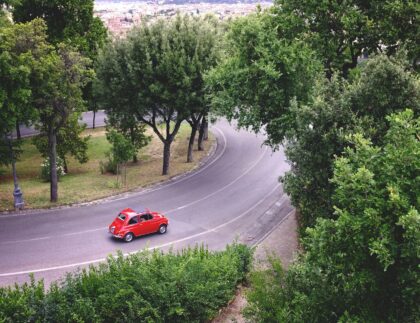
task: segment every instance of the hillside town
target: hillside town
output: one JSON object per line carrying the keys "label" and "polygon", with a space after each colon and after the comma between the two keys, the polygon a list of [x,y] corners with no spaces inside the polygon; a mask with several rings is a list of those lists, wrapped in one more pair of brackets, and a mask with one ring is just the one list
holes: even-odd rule
{"label": "hillside town", "polygon": [[272,2],[265,1],[258,3],[257,2],[251,3],[208,2],[192,3],[168,3],[161,1],[95,1],[95,15],[101,19],[113,35],[119,36],[123,35],[134,26],[139,24],[144,20],[153,20],[159,18],[168,18],[175,15],[177,12],[184,13],[188,13],[192,15],[200,15],[213,14],[221,20],[225,20],[234,17],[243,16],[256,11],[258,6],[263,9],[272,5]]}

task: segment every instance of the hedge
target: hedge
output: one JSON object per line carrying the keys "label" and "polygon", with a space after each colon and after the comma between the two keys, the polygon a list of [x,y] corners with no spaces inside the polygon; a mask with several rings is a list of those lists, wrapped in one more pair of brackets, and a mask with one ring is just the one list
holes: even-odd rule
{"label": "hedge", "polygon": [[53,283],[46,292],[43,281],[35,281],[31,275],[31,282],[20,286],[0,288],[0,322],[187,322],[202,322],[210,319],[234,296],[236,285],[244,279],[251,266],[252,250],[245,245],[235,244],[226,247],[224,251],[212,252],[203,246],[185,249],[179,252],[143,251],[125,258],[120,251],[116,257],[109,256],[106,262],[75,273],[68,274],[60,283]]}

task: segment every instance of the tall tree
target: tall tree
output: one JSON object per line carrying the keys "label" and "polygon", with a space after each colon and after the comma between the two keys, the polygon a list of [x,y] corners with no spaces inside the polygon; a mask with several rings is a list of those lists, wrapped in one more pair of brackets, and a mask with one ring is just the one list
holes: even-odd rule
{"label": "tall tree", "polygon": [[420,275],[418,270],[420,246],[420,189],[419,180],[420,158],[420,118],[414,118],[413,110],[407,110],[386,118],[390,125],[380,145],[375,146],[360,134],[351,136],[353,147],[348,147],[342,157],[335,161],[333,181],[336,187],[333,197],[337,219],[318,219],[315,227],[307,230],[307,236],[303,241],[304,252],[287,273],[282,272],[281,267],[276,263],[268,272],[255,274],[252,280],[256,289],[249,296],[251,307],[248,312],[257,322],[305,322],[309,321],[328,322],[416,322],[420,314],[419,298],[420,294],[419,283]]}
{"label": "tall tree", "polygon": [[419,28],[418,19],[420,11],[417,1],[388,0],[384,1],[378,0],[362,1],[358,0],[342,1],[332,0],[319,2],[315,0],[276,0],[273,10],[277,21],[277,30],[280,38],[292,39],[297,37],[306,41],[318,54],[324,65],[326,76],[330,79],[334,72],[341,72],[345,78],[351,69],[357,66],[359,56],[365,53],[375,53],[384,51],[390,54],[394,54],[397,49],[404,45],[409,51],[414,66],[419,58],[419,48],[416,44],[419,36]]}
{"label": "tall tree", "polygon": [[223,62],[210,72],[206,80],[211,91],[212,105],[220,114],[225,115],[229,119],[237,119],[239,127],[251,128],[256,133],[265,128],[268,135],[267,142],[273,146],[278,145],[284,138],[285,132],[293,126],[293,119],[289,112],[291,101],[296,97],[299,102],[305,102],[309,99],[314,80],[321,67],[313,53],[303,41],[279,39],[276,30],[276,25],[272,15],[267,12],[261,12],[235,20],[231,25],[227,35],[226,56]]}
{"label": "tall tree", "polygon": [[83,55],[89,57],[92,61],[96,57],[98,49],[102,46],[106,38],[106,30],[103,24],[99,18],[93,16],[93,12],[94,0],[54,0],[50,1],[36,0],[18,0],[13,7],[13,17],[16,22],[26,22],[38,17],[44,19],[48,28],[48,41],[53,44],[66,43],[71,45],[79,50]]}
{"label": "tall tree", "polygon": [[[197,132],[200,130],[200,126],[203,121],[208,114],[210,106],[207,97],[207,93],[204,80],[204,74],[215,66],[220,56],[220,48],[219,44],[221,40],[221,28],[213,16],[208,16],[203,19],[191,19],[189,28],[185,28],[183,37],[189,40],[187,56],[191,59],[188,73],[191,80],[190,92],[188,105],[189,113],[187,120],[191,127],[191,131],[189,141],[187,153],[187,162],[193,162],[193,148]],[[202,136],[197,146],[202,149]]]}
{"label": "tall tree", "polygon": [[[57,155],[62,159],[65,174],[69,172],[67,156],[70,155],[74,157],[80,164],[88,162],[88,155],[87,153],[89,136],[82,137],[81,134],[86,128],[85,124],[81,125],[78,121],[78,114],[74,113],[67,118],[66,125],[60,128],[57,134]],[[33,142],[44,158],[49,157],[49,150],[48,137],[45,132],[33,137]]]}
{"label": "tall tree", "polygon": [[420,89],[419,84],[404,60],[389,58],[384,55],[380,55],[366,62],[361,68],[360,77],[350,84],[338,77],[323,81],[316,88],[313,100],[304,105],[293,104],[292,111],[296,125],[287,133],[286,155],[292,166],[291,171],[282,179],[286,190],[291,197],[294,205],[298,207],[301,213],[301,223],[304,227],[314,225],[317,217],[334,218],[331,196],[335,186],[329,181],[332,176],[334,158],[341,155],[347,142],[344,136],[355,131],[363,132],[370,137],[374,144],[381,144],[389,125],[385,118],[387,114],[404,110],[407,106],[412,108],[417,117],[420,113]]}
{"label": "tall tree", "polygon": [[[31,104],[32,89],[31,88],[31,77],[34,64],[47,45],[45,24],[40,20],[36,20],[30,23],[9,25],[0,29],[0,135],[4,140],[15,128],[17,120],[27,123],[37,118],[37,113]],[[2,154],[0,158],[7,158],[7,156]]]}
{"label": "tall tree", "polygon": [[47,135],[51,171],[50,190],[52,202],[56,202],[58,198],[58,183],[56,166],[57,148],[57,136],[61,128],[67,124],[69,117],[79,113],[84,110],[84,105],[81,88],[88,81],[91,76],[91,72],[88,68],[89,60],[65,45],[60,45],[57,50],[50,46],[44,52],[34,65],[34,73],[32,79],[32,104],[37,110],[39,114],[39,121],[35,124],[39,130]]}
{"label": "tall tree", "polygon": [[194,18],[179,15],[170,21],[159,20],[150,24],[145,24],[129,33],[126,39],[117,41],[108,46],[100,60],[98,71],[98,91],[101,103],[108,112],[114,109],[123,109],[135,117],[137,121],[142,122],[150,126],[164,145],[162,175],[168,174],[169,168],[171,145],[183,121],[190,116],[193,107],[197,106],[197,94],[194,87],[198,72],[204,70],[196,64],[203,64],[196,51],[201,50],[196,39],[200,25]]}
{"label": "tall tree", "polygon": [[[107,38],[107,32],[101,20],[93,15],[94,0],[55,0],[51,1],[35,0],[17,0],[13,6],[13,20],[22,22],[29,21],[37,17],[43,18],[47,25],[48,41],[54,45],[64,43],[71,46],[80,52],[83,56],[87,57],[92,61],[90,67],[92,67],[97,58],[99,48],[103,46]],[[96,112],[97,106],[93,98],[91,80],[83,86],[83,97],[87,104],[88,108]],[[60,142],[68,146],[74,146],[77,142],[83,140],[70,136],[65,136],[60,139],[70,140],[75,138],[75,142]],[[72,129],[67,129],[68,133],[72,132]],[[72,123],[64,126],[71,127]]]}

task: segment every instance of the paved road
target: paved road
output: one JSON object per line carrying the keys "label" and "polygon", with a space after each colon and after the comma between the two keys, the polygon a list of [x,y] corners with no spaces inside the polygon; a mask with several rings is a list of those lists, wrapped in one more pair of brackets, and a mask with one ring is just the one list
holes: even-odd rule
{"label": "paved road", "polygon": [[[101,110],[96,113],[95,120],[95,126],[98,127],[105,126],[105,118],[106,116],[103,110]],[[89,111],[88,112],[84,112],[82,116],[84,118],[79,122],[82,123],[86,123],[88,128],[92,128],[93,124],[93,112]],[[22,125],[20,128],[21,136],[22,137],[26,137],[31,136],[38,133],[33,127],[27,127]],[[17,131],[13,132],[13,137],[16,138],[16,132]]]}
{"label": "paved road", "polygon": [[[0,286],[28,280],[28,273],[34,272],[36,278],[44,278],[47,284],[60,277],[66,272],[101,261],[108,255],[120,250],[127,254],[147,247],[165,250],[171,247],[176,249],[191,245],[204,243],[214,250],[221,249],[236,239],[252,244],[256,243],[278,224],[293,209],[278,182],[278,177],[288,169],[282,150],[274,153],[268,147],[262,146],[263,138],[245,131],[237,131],[227,123],[222,121],[211,127],[218,143],[216,151],[205,166],[196,172],[146,191],[92,205],[35,212],[24,215],[0,215]],[[121,209],[128,207],[138,209],[142,206],[162,212],[168,216],[170,223],[166,235],[151,235],[136,239],[128,244],[114,239],[107,233],[107,226]]]}

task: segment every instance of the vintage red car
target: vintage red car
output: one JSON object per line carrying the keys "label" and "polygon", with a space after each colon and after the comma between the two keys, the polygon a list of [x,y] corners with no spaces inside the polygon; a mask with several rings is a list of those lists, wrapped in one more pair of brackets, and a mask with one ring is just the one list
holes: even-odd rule
{"label": "vintage red car", "polygon": [[130,208],[126,208],[120,212],[113,222],[109,226],[109,232],[115,237],[130,243],[134,237],[158,232],[162,234],[166,233],[168,224],[168,219],[164,215],[148,210],[138,213]]}

